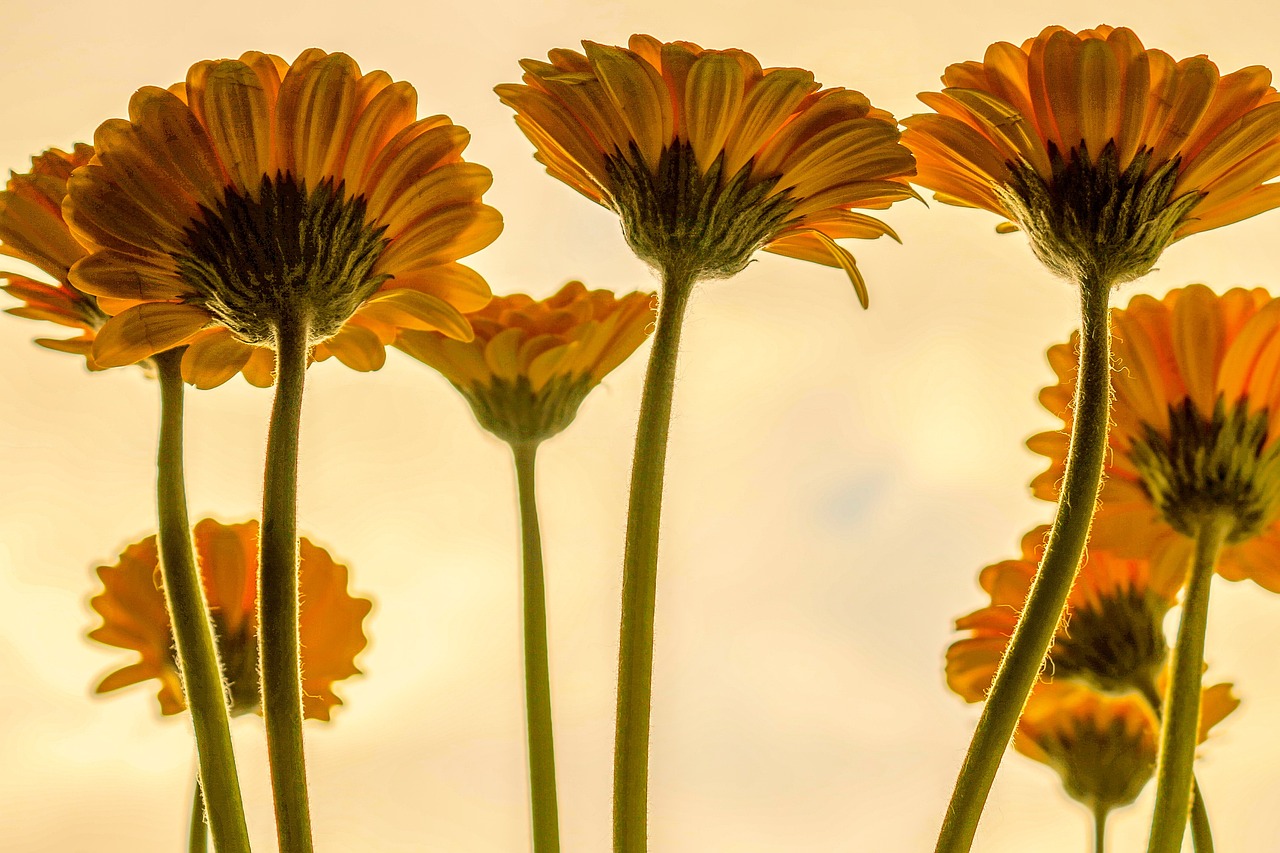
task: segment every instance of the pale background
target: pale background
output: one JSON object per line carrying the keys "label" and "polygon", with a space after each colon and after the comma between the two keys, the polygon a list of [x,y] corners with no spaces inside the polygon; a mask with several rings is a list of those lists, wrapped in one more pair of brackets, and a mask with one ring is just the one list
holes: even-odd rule
{"label": "pale background", "polygon": [[[982,604],[975,572],[1014,553],[1021,533],[1052,515],[1026,488],[1043,464],[1021,442],[1055,423],[1034,398],[1051,376],[1042,352],[1073,328],[1074,293],[1038,267],[1020,236],[997,237],[989,214],[910,203],[885,215],[906,241],[852,244],[871,287],[872,310],[862,313],[842,273],[766,254],[733,281],[702,287],[688,323],[675,405],[658,604],[651,819],[654,852],[928,851],[977,712],[946,691],[940,672],[953,618]],[[474,0],[451,4],[395,2],[17,3],[0,11],[0,167],[26,170],[30,154],[90,138],[99,121],[122,114],[134,88],[176,82],[194,61],[259,49],[292,58],[308,45],[342,51],[418,86],[423,114],[443,112],[475,133],[468,157],[493,168],[497,182],[486,199],[506,215],[506,234],[473,260],[497,291],[547,295],[570,277],[623,292],[655,284],[623,245],[614,217],[543,174],[491,86],[518,79],[517,61],[584,38],[622,44],[633,31],[752,51],[767,65],[804,65],[826,84],[857,88],[900,117],[922,109],[913,94],[934,87],[946,63],[978,58],[991,40],[1022,41],[1050,23],[1131,25],[1147,44],[1180,56],[1206,52],[1225,70],[1280,62],[1273,3],[1077,3],[1069,10],[888,2],[727,3]],[[307,730],[317,845],[324,853],[513,853],[527,848],[515,512],[510,461],[442,378],[395,352],[381,372],[362,376],[331,362],[310,371],[302,444],[300,527],[352,566],[355,589],[376,599],[361,676],[339,686],[348,706]],[[184,723],[161,719],[150,688],[92,699],[95,680],[130,655],[87,642],[94,568],[152,530],[157,388],[133,369],[88,376],[80,361],[30,344],[52,327],[0,317],[0,850],[166,853],[184,844],[193,754]],[[543,449],[540,489],[549,580],[552,664],[564,847],[571,853],[607,851],[614,678],[626,481],[646,347],[591,396],[574,426]],[[1222,853],[1280,851],[1279,602],[1255,587],[1217,582],[1208,642],[1211,679],[1234,679],[1245,703],[1207,747],[1199,770]],[[188,479],[193,516],[240,520],[256,514],[269,394],[240,382],[188,396]],[[1048,769],[1011,754],[995,787],[976,851],[1082,851],[1089,824]],[[1177,244],[1153,274],[1117,298],[1189,284],[1276,286],[1280,212]],[[260,851],[274,850],[260,720],[235,724],[251,827]],[[1111,822],[1113,851],[1142,850],[1151,790]]]}

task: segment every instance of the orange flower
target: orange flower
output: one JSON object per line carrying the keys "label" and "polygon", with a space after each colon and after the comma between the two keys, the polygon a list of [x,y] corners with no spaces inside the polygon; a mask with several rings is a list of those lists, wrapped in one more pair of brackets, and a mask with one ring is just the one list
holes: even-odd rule
{"label": "orange flower", "polygon": [[1113,283],[1144,275],[1168,243],[1197,232],[1236,222],[1280,205],[1280,184],[1266,183],[1280,174],[1280,102],[1267,69],[1255,65],[1225,76],[1203,55],[1176,61],[1164,52],[1146,49],[1130,30],[1105,26],[1073,33],[1055,25],[1018,47],[1002,41],[989,47],[983,61],[950,65],[943,77],[944,91],[919,95],[937,114],[909,116],[904,140],[919,160],[918,184],[936,191],[938,201],[989,210],[1012,221],[1000,230],[1025,230],[1040,260],[1061,275],[1077,276],[1082,266],[1096,265]]}
{"label": "orange flower", "polygon": [[621,216],[625,237],[638,256],[662,271],[694,279],[729,277],[742,269],[758,249],[845,269],[865,306],[865,285],[852,257],[835,239],[895,236],[888,226],[851,208],[886,209],[892,202],[914,196],[905,178],[915,172],[911,155],[899,142],[897,124],[889,113],[872,107],[861,93],[843,89],[820,89],[811,72],[794,68],[762,69],[756,58],[740,50],[707,50],[688,42],[663,43],[648,35],[634,35],[627,48],[583,42],[585,55],[564,48],[549,52],[550,63],[524,59],[524,84],[504,84],[495,88],[502,101],[515,110],[517,124],[538,150],[536,156],[550,174]]}
{"label": "orange flower", "polygon": [[586,395],[643,342],[653,321],[653,295],[636,292],[619,298],[607,290],[588,291],[580,281],[570,281],[553,296],[539,302],[524,294],[496,297],[484,308],[468,317],[476,334],[470,342],[457,341],[439,333],[404,331],[395,346],[439,371],[468,399],[482,427],[509,442],[543,441],[569,426]]}
{"label": "orange flower", "polygon": [[141,88],[130,101],[130,120],[107,120],[95,134],[96,157],[70,179],[67,218],[75,237],[95,251],[72,267],[70,280],[112,315],[93,345],[93,358],[106,367],[126,364],[184,344],[183,376],[201,388],[219,384],[241,369],[257,384],[271,383],[274,338],[281,323],[305,324],[317,360],[334,356],[356,370],[378,369],[399,328],[434,329],[465,340],[471,332],[462,313],[483,307],[490,294],[481,276],[454,261],[487,246],[501,231],[500,215],[479,200],[492,181],[487,168],[461,160],[470,135],[443,116],[416,119],[416,91],[380,71],[364,75],[349,56],[310,49],[289,65],[276,56],[249,51],[238,60],[204,61],[192,66],[183,85]]}
{"label": "orange flower", "polygon": [[[1161,300],[1141,295],[1111,314],[1115,337],[1115,401],[1106,476],[1092,539],[1099,546],[1131,555],[1154,554],[1187,566],[1196,528],[1207,513],[1226,513],[1235,523],[1218,561],[1217,572],[1231,580],[1250,578],[1271,591],[1280,592],[1280,404],[1280,302],[1261,289],[1234,289],[1219,297],[1202,284],[1172,291]],[[1075,385],[1075,341],[1050,348],[1049,359],[1060,381],[1041,392],[1040,401],[1070,429],[1069,399]],[[1055,501],[1069,435],[1055,430],[1034,436],[1027,446],[1050,459],[1050,468],[1032,482],[1035,495]]]}
{"label": "orange flower", "polygon": [[[174,655],[170,624],[160,583],[155,535],[127,547],[116,564],[97,568],[105,590],[90,602],[104,622],[88,636],[104,644],[137,651],[141,660],[110,673],[97,686],[96,693],[105,693],[155,677],[160,683],[158,698],[164,715],[177,714],[185,709]],[[233,714],[260,713],[256,597],[258,562],[258,522],[225,525],[207,518],[194,526],[195,544],[205,594],[211,610],[223,670],[231,691]],[[335,562],[326,551],[303,537],[300,541],[302,680],[304,717],[328,721],[332,708],[343,703],[332,689],[335,682],[360,673],[353,660],[367,643],[361,625],[373,605],[369,600],[347,594],[348,568]]]}

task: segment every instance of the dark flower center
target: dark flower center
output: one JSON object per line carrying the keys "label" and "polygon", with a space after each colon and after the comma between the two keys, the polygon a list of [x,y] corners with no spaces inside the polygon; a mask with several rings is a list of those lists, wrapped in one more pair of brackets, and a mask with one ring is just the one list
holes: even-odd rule
{"label": "dark flower center", "polygon": [[1131,589],[1116,589],[1112,594],[1101,596],[1094,605],[1073,610],[1063,636],[1056,639],[1050,655],[1049,672],[1055,678],[1078,678],[1107,693],[1126,693],[1151,680],[1164,662],[1168,649],[1162,631],[1162,621],[1168,606],[1162,599],[1142,591]]}
{"label": "dark flower center", "polygon": [[555,377],[536,392],[527,377],[520,376],[513,382],[497,378],[487,385],[459,386],[461,392],[470,403],[477,420],[484,429],[508,443],[540,442],[561,432],[572,422],[583,400],[594,385],[589,374],[578,377]]}
{"label": "dark flower center", "polygon": [[1091,807],[1110,808],[1127,805],[1135,800],[1154,773],[1156,759],[1155,746],[1149,734],[1144,729],[1132,730],[1122,718],[1115,718],[1102,725],[1095,719],[1081,719],[1071,722],[1070,731],[1039,737],[1036,741],[1062,775],[1064,787],[1072,798]]}

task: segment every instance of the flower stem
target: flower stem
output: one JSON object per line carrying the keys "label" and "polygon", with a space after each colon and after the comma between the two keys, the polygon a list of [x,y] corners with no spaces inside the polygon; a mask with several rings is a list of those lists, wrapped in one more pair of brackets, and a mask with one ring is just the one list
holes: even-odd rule
{"label": "flower stem", "polygon": [[157,463],[158,538],[162,583],[173,631],[180,678],[194,728],[199,772],[210,817],[210,826],[218,853],[248,853],[250,846],[230,733],[227,696],[206,600],[193,553],[186,498],[183,456],[184,387],[180,369],[181,351],[171,351],[155,355],[161,392],[161,422]]}
{"label": "flower stem", "polygon": [[1192,798],[1194,759],[1199,730],[1203,657],[1211,583],[1218,555],[1233,525],[1233,518],[1224,515],[1210,517],[1203,522],[1196,537],[1195,554],[1182,607],[1181,623],[1173,655],[1165,712],[1162,716],[1161,738],[1157,771],[1157,788],[1148,853],[1176,853],[1180,850]]}
{"label": "flower stem", "polygon": [[[1197,781],[1193,775],[1192,784],[1192,798],[1190,822],[1194,853],[1213,853],[1214,846],[1209,818],[1203,797]],[[1152,680],[1144,679],[1135,684],[1158,723],[1162,718],[1163,699]]]}
{"label": "flower stem", "polygon": [[1107,446],[1110,399],[1110,335],[1108,309],[1110,282],[1089,277],[1080,282],[1081,300],[1080,356],[1074,404],[1074,421],[1057,512],[1040,567],[987,698],[951,798],[936,847],[937,853],[964,853],[970,849],[992,783],[1059,624],[1085,548],[1100,487]]}
{"label": "flower stem", "polygon": [[202,792],[202,788],[197,774],[195,782],[189,831],[188,853],[207,853],[207,830]]}
{"label": "flower stem", "polygon": [[276,388],[268,435],[260,548],[259,595],[259,642],[262,701],[280,853],[312,853],[312,844],[303,742],[299,630],[298,547],[296,528],[297,474],[300,417],[309,349],[307,322],[298,319],[281,323],[277,329],[276,349],[277,359]]}
{"label": "flower stem", "polygon": [[1094,853],[1105,853],[1105,837],[1106,823],[1110,808],[1101,804],[1097,804],[1093,810],[1094,838],[1094,843],[1093,847]]}
{"label": "flower stem", "polygon": [[534,853],[559,853],[558,812],[556,786],[543,559],[535,489],[536,442],[512,444],[518,488],[522,538],[524,652],[527,729],[533,835]]}
{"label": "flower stem", "polygon": [[640,409],[630,491],[623,578],[614,769],[613,841],[615,853],[643,853],[647,847],[647,794],[655,603],[660,513],[678,347],[684,315],[694,283],[692,277],[664,273],[662,296]]}

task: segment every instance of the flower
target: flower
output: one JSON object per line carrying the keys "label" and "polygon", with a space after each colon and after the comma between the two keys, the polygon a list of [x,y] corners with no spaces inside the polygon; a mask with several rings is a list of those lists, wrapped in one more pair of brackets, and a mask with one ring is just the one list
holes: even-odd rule
{"label": "flower", "polygon": [[[1069,597],[1066,613],[1055,635],[1041,681],[1077,680],[1105,692],[1123,693],[1153,685],[1168,655],[1163,632],[1163,618],[1175,603],[1185,572],[1185,564],[1169,560],[1125,559],[1094,547],[1088,552]],[[947,652],[946,675],[948,686],[968,702],[983,702],[1019,618],[1040,562],[1049,528],[1041,525],[1023,537],[1021,558],[988,565],[980,574],[980,584],[991,597],[991,604],[955,621],[957,629],[971,634],[953,643]]]}
{"label": "flower", "polygon": [[442,373],[467,399],[484,429],[509,442],[539,442],[562,431],[572,421],[586,395],[643,343],[653,319],[653,294],[634,292],[618,298],[608,290],[588,291],[580,281],[570,281],[549,298],[537,302],[523,293],[496,297],[484,308],[468,317],[476,334],[472,341],[458,341],[436,332],[401,331],[395,346]]}
{"label": "flower", "polygon": [[583,42],[585,55],[564,48],[549,52],[550,63],[524,59],[524,84],[500,84],[495,91],[516,113],[516,123],[536,147],[536,157],[550,174],[621,216],[625,237],[639,257],[662,271],[694,279],[727,277],[741,271],[757,248],[846,270],[865,306],[865,285],[851,254],[835,242],[836,238],[895,236],[888,226],[850,207],[881,209],[915,194],[905,179],[915,172],[911,155],[900,143],[895,119],[855,90],[820,89],[811,72],[793,68],[762,69],[756,58],[740,50],[707,50],[687,42],[662,43],[648,35],[634,35],[627,48]]}
{"label": "flower", "polygon": [[[174,656],[170,623],[161,586],[155,535],[127,547],[116,564],[96,569],[105,589],[90,601],[104,622],[88,636],[107,645],[138,651],[141,660],[109,673],[97,686],[96,693],[105,693],[155,677],[161,684],[158,697],[164,715],[177,714],[186,708]],[[258,564],[258,522],[225,525],[207,518],[195,525],[194,533],[201,578],[212,615],[221,663],[232,694],[232,714],[260,713],[256,596]],[[333,683],[359,673],[353,659],[367,645],[361,624],[372,608],[371,601],[347,594],[348,570],[320,547],[300,538],[302,681],[304,717],[328,721],[332,707],[343,703],[333,690]]]}
{"label": "flower", "polygon": [[[1221,575],[1234,581],[1248,577],[1271,591],[1280,592],[1280,390],[1280,302],[1261,289],[1233,289],[1220,297],[1201,284],[1174,290],[1161,300],[1137,295],[1126,309],[1111,309],[1116,338],[1113,419],[1105,481],[1092,539],[1097,545],[1128,554],[1163,554],[1186,565],[1197,529],[1207,516],[1222,513],[1234,522],[1216,566]],[[1070,429],[1069,397],[1075,384],[1074,340],[1050,348],[1048,356],[1060,382],[1041,391],[1040,401]],[[1054,501],[1070,435],[1056,430],[1033,436],[1027,446],[1049,458],[1050,467],[1031,482],[1035,496]]]}
{"label": "flower", "polygon": [[[1060,682],[1045,686],[1033,694],[1020,721],[1013,743],[1019,752],[1058,771],[1067,794],[1093,810],[1107,811],[1133,802],[1151,778],[1156,766],[1159,723],[1143,699],[1136,695],[1117,696],[1102,694],[1076,683]],[[1203,742],[1212,728],[1240,705],[1228,683],[1211,686],[1202,692],[1199,741]]]}
{"label": "flower", "polygon": [[480,275],[454,261],[491,243],[501,230],[501,216],[479,200],[492,181],[487,168],[461,160],[470,135],[441,115],[416,120],[416,91],[381,71],[364,74],[348,55],[310,49],[290,65],[272,55],[249,51],[236,60],[203,61],[192,66],[185,82],[167,89],[144,87],[130,100],[129,118],[106,121],[95,133],[95,157],[71,177],[65,214],[75,237],[94,251],[71,268],[70,280],[112,315],[93,344],[93,357],[104,366],[120,366],[184,344],[183,376],[201,388],[219,384],[241,369],[269,384],[274,362],[272,347],[280,324],[305,324],[317,360],[334,356],[356,370],[377,370],[398,328],[435,329],[465,340],[471,333],[463,314],[487,303],[489,290]]}
{"label": "flower", "polygon": [[1176,61],[1161,51],[1146,49],[1129,29],[1102,26],[1077,33],[1051,26],[1019,47],[1002,42],[989,47],[983,61],[951,65],[941,79],[947,89],[919,97],[937,113],[908,117],[904,142],[918,157],[918,184],[936,191],[939,202],[987,209],[1012,221],[1000,230],[1025,230],[1038,257],[1054,272],[1077,280],[1084,273],[1115,283],[1143,276],[1170,242],[1280,206],[1280,185],[1265,183],[1280,174],[1280,102],[1267,69],[1254,65],[1225,76],[1203,55]]}

